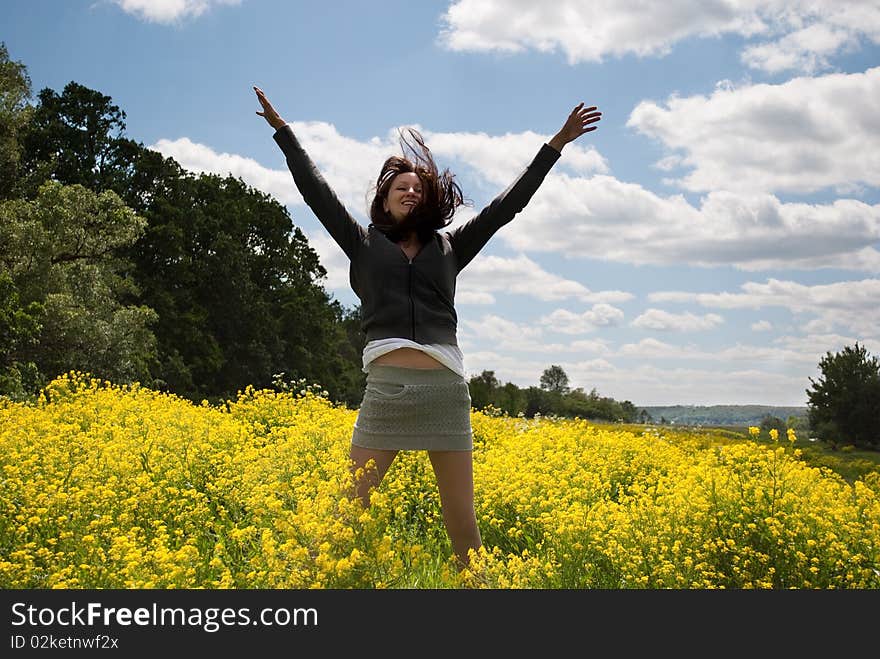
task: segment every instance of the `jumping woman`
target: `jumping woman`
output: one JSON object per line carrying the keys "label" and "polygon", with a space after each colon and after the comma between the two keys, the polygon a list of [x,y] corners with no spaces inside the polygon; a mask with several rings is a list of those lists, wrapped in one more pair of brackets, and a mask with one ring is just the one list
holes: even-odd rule
{"label": "jumping woman", "polygon": [[539,148],[536,156],[512,184],[468,222],[441,233],[451,223],[456,208],[464,203],[461,189],[448,169],[440,173],[419,132],[411,129],[401,134],[403,156],[389,156],[379,172],[370,209],[370,224],[365,229],[342,205],[301,145],[289,124],[277,113],[261,89],[253,87],[263,111],[257,111],[275,131],[274,138],[284,154],[295,183],[304,200],[350,261],[350,284],[361,302],[361,326],[367,337],[362,359],[367,382],[351,438],[350,459],[354,496],[368,506],[371,489],[377,488],[399,451],[426,450],[436,476],[445,526],[461,569],[469,564],[469,550],[482,546],[475,513],[472,451],[471,400],[457,338],[457,316],[454,304],[456,277],[496,232],[526,206],[568,143],[595,129],[602,113],[581,103],[574,108],[557,134]]}

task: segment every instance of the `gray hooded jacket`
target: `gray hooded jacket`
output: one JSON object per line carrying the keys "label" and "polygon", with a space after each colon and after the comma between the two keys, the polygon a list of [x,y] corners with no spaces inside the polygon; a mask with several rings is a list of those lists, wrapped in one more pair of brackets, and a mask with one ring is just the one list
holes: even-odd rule
{"label": "gray hooded jacket", "polygon": [[447,231],[435,231],[432,241],[424,245],[412,260],[376,227],[365,228],[353,218],[336,196],[298,141],[288,124],[277,130],[273,137],[282,150],[295,182],[306,203],[350,260],[350,285],[361,301],[361,326],[368,341],[386,338],[406,338],[422,344],[437,343],[456,345],[457,317],[454,304],[456,277],[495,233],[525,207],[561,154],[547,144],[542,145],[534,159],[512,184],[468,222]]}

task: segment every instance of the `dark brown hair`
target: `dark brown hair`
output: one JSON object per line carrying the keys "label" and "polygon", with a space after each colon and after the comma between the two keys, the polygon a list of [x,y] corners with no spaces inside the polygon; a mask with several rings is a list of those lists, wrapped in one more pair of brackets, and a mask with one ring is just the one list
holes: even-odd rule
{"label": "dark brown hair", "polygon": [[[456,208],[466,203],[453,174],[447,169],[440,173],[420,132],[412,128],[399,131],[402,156],[390,156],[385,162],[375,183],[375,195],[370,206],[371,224],[384,233],[392,242],[396,242],[415,230],[422,244],[429,242],[434,232],[448,225],[452,220]],[[422,183],[422,201],[399,223],[382,207],[393,180],[399,173],[417,173]]]}

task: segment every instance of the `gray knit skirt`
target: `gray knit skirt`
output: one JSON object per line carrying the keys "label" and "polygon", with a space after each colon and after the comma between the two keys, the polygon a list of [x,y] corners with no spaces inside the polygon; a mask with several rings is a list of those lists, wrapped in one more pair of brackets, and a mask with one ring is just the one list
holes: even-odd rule
{"label": "gray knit skirt", "polygon": [[468,385],[464,378],[448,368],[413,368],[380,364],[373,364],[367,375],[364,395],[353,430],[352,444],[366,448],[396,450],[473,450],[473,439],[470,416],[471,402]]}

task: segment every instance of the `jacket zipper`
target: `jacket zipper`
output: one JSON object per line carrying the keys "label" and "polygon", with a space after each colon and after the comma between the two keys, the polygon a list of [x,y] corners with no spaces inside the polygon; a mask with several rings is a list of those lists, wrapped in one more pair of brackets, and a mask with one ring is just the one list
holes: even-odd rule
{"label": "jacket zipper", "polygon": [[412,269],[412,259],[409,259],[409,296],[411,308],[412,341],[416,341],[415,326],[415,317],[414,302],[412,294],[412,282],[413,278]]}

